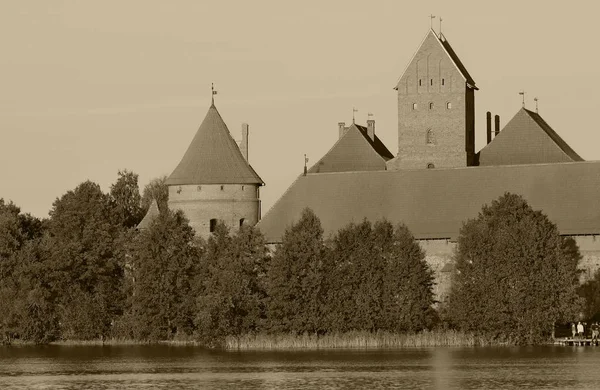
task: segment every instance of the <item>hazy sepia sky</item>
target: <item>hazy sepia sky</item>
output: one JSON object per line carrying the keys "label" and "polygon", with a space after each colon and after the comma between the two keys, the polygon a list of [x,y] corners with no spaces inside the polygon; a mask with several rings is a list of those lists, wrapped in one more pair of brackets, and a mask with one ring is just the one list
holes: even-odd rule
{"label": "hazy sepia sky", "polygon": [[[99,183],[106,192],[121,168],[139,173],[141,189],[153,177],[170,173],[178,163],[210,106],[210,86],[213,81],[218,92],[216,104],[234,138],[239,139],[242,121],[250,124],[250,162],[266,183],[261,193],[264,214],[302,171],[304,153],[308,154],[311,165],[336,142],[338,121],[352,122],[352,106],[358,108],[357,123],[365,124],[368,112],[374,113],[376,132],[394,154],[397,150],[397,111],[394,85],[429,28],[429,13],[443,17],[442,30],[481,90],[476,92],[476,142],[478,151],[485,143],[485,111],[500,115],[502,127],[521,107],[520,89],[527,91],[527,107],[534,110],[533,97],[538,96],[541,116],[586,160],[599,160],[600,58],[597,33],[600,4],[596,1],[551,2],[547,1],[255,1],[45,1],[1,0],[0,9],[0,197],[12,200],[25,211],[44,218],[55,199],[86,179]],[[434,30],[439,30],[439,19],[435,19]]]}

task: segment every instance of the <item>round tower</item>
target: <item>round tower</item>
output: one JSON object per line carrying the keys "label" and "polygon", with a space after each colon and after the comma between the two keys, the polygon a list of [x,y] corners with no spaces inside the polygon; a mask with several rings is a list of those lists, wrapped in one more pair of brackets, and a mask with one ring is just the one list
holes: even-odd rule
{"label": "round tower", "polygon": [[243,225],[254,225],[260,220],[260,206],[259,189],[264,183],[247,161],[248,151],[248,125],[242,125],[242,141],[239,147],[233,138],[213,102],[191,143],[181,161],[167,180],[169,191],[168,205],[171,210],[182,210],[199,236],[206,237],[213,231],[217,221],[221,220],[233,230]]}

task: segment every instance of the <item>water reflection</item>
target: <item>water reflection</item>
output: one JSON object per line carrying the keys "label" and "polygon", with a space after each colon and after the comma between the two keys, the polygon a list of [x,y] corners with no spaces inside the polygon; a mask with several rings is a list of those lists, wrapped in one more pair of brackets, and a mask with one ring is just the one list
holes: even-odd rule
{"label": "water reflection", "polygon": [[372,351],[351,350],[280,352],[237,352],[209,351],[198,348],[161,346],[89,347],[49,347],[0,347],[0,389],[195,389],[199,388],[222,389],[234,387],[248,389],[346,388],[351,389],[380,388],[435,389],[514,389],[529,388],[556,389],[571,388],[580,390],[600,388],[600,348],[583,347],[491,348],[448,348]]}

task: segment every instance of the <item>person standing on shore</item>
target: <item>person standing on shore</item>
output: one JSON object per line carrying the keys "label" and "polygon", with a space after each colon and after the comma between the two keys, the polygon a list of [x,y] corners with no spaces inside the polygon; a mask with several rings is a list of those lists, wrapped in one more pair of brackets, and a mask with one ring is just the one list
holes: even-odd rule
{"label": "person standing on shore", "polygon": [[577,329],[578,334],[580,338],[583,338],[584,332],[584,327],[582,323],[580,322],[578,322]]}
{"label": "person standing on shore", "polygon": [[577,333],[577,327],[575,323],[573,322],[572,321],[571,326],[572,338],[574,339]]}

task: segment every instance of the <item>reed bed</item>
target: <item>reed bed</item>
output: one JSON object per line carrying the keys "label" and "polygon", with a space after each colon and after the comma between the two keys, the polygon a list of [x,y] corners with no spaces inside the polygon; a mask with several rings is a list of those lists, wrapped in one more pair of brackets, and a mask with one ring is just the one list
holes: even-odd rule
{"label": "reed bed", "polygon": [[50,345],[71,346],[100,346],[104,345],[115,346],[129,346],[152,345],[186,346],[198,346],[202,345],[193,340],[159,340],[155,341],[139,340],[128,339],[108,338],[109,339],[77,340],[60,340],[51,342]]}
{"label": "reed bed", "polygon": [[489,341],[470,333],[465,333],[453,330],[434,330],[415,333],[399,334],[379,331],[377,332],[353,331],[345,333],[334,333],[322,335],[310,334],[305,333],[300,335],[292,334],[250,334],[239,337],[228,336],[225,341],[225,348],[232,350],[279,350],[310,349],[314,350],[323,349],[382,349],[405,348],[434,347],[458,347],[490,345]]}

